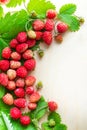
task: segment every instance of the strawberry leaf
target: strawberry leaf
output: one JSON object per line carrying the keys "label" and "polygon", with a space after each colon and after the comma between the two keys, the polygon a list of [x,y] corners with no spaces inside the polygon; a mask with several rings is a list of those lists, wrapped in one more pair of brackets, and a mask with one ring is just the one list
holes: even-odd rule
{"label": "strawberry leaf", "polygon": [[0,17],[4,16],[3,15],[3,9],[0,5]]}
{"label": "strawberry leaf", "polygon": [[42,124],[42,129],[45,130],[54,130],[47,124],[49,123],[45,122],[43,123]]}
{"label": "strawberry leaf", "polygon": [[0,97],[1,99],[4,95],[5,93],[5,88],[2,86],[0,86]]}
{"label": "strawberry leaf", "polygon": [[0,130],[7,130],[6,126],[3,119],[1,115],[0,116]]}
{"label": "strawberry leaf", "polygon": [[54,130],[67,130],[67,126],[63,124],[57,124],[54,128]]}
{"label": "strawberry leaf", "polygon": [[24,2],[26,1],[24,0],[15,0],[17,1],[14,0],[10,0],[8,4],[5,6],[10,7],[16,7],[17,5],[21,5],[23,1]]}

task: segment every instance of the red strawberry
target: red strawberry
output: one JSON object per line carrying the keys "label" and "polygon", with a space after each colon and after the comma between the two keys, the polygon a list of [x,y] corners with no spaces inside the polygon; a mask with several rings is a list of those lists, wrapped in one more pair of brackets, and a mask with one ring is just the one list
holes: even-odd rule
{"label": "red strawberry", "polygon": [[14,81],[8,81],[8,84],[6,88],[10,90],[14,90],[16,87],[16,85]]}
{"label": "red strawberry", "polygon": [[0,73],[0,84],[4,86],[7,86],[8,82],[8,76],[5,74],[4,73]]}
{"label": "red strawberry", "polygon": [[18,41],[16,39],[12,39],[10,42],[10,47],[12,48],[16,48],[17,44],[18,46]]}
{"label": "red strawberry", "polygon": [[25,67],[24,66],[20,66],[17,70],[16,72],[18,77],[19,76],[21,78],[25,78],[26,77],[28,73]]}
{"label": "red strawberry", "polygon": [[17,88],[17,90],[16,88],[14,92],[16,96],[21,98],[25,96],[25,92],[23,88]]}
{"label": "red strawberry", "polygon": [[33,51],[31,50],[26,50],[23,54],[23,58],[25,59],[29,59],[33,58]]}
{"label": "red strawberry", "polygon": [[31,86],[30,86],[26,88],[26,94],[27,94],[31,95],[34,91],[34,88]]}
{"label": "red strawberry", "polygon": [[48,10],[47,11],[46,16],[48,17],[46,18],[53,19],[57,16],[57,12],[55,10],[51,9],[50,9]]}
{"label": "red strawberry", "polygon": [[43,33],[39,31],[34,32],[36,33],[36,40],[41,40],[42,36]]}
{"label": "red strawberry", "polygon": [[26,60],[24,63],[24,67],[25,66],[27,70],[31,71],[35,69],[36,65],[36,63],[35,59],[28,59],[30,60]]}
{"label": "red strawberry", "polygon": [[7,75],[10,80],[14,80],[16,77],[16,71],[12,69],[10,69],[7,71]]}
{"label": "red strawberry", "polygon": [[10,62],[10,68],[12,69],[16,69],[20,67],[21,66],[21,62],[12,60]]}
{"label": "red strawberry", "polygon": [[29,116],[21,116],[20,120],[21,124],[25,126],[30,124],[31,121]]}
{"label": "red strawberry", "polygon": [[9,61],[7,60],[1,60],[0,63],[0,70],[5,71],[9,69]]}
{"label": "red strawberry", "polygon": [[4,103],[8,105],[12,105],[14,101],[13,96],[9,93],[8,93],[4,95],[2,99]]}
{"label": "red strawberry", "polygon": [[31,97],[29,98],[30,102],[34,103],[39,101],[41,97],[39,93],[37,92],[35,92],[29,96]]}
{"label": "red strawberry", "polygon": [[36,38],[36,34],[35,31],[31,30],[30,29],[27,33],[28,37],[31,39],[35,39]]}
{"label": "red strawberry", "polygon": [[50,31],[52,31],[54,28],[54,21],[49,19],[47,19],[45,25],[45,30]]}
{"label": "red strawberry", "polygon": [[24,79],[20,78],[16,80],[16,86],[22,88],[23,88],[25,84]]}
{"label": "red strawberry", "polygon": [[20,109],[19,109],[16,107],[12,108],[10,110],[10,115],[14,120],[15,118],[15,120],[20,118],[21,117],[21,113]]}
{"label": "red strawberry", "polygon": [[35,103],[30,103],[29,102],[28,107],[30,110],[35,110],[37,106],[37,104]]}
{"label": "red strawberry", "polygon": [[17,52],[13,52],[12,51],[11,56],[12,59],[17,61],[21,59],[21,55]]}
{"label": "red strawberry", "polygon": [[34,30],[39,31],[43,29],[44,27],[44,22],[38,19],[34,21],[32,25]]}
{"label": "red strawberry", "polygon": [[14,100],[14,105],[20,108],[25,108],[26,104],[26,100],[23,98],[19,98]]}
{"label": "red strawberry", "polygon": [[8,0],[0,0],[0,3],[3,3],[4,4],[8,2]]}
{"label": "red strawberry", "polygon": [[20,44],[16,46],[16,50],[18,53],[22,53],[26,51],[28,48],[28,44],[24,43]]}
{"label": "red strawberry", "polygon": [[51,45],[52,41],[52,33],[48,31],[46,31],[43,33],[43,37],[42,37],[44,42],[48,45]]}
{"label": "red strawberry", "polygon": [[19,34],[18,32],[17,39],[18,41],[22,43],[27,41],[27,33],[25,32],[20,32]]}
{"label": "red strawberry", "polygon": [[3,49],[2,53],[2,57],[6,59],[9,59],[11,55],[11,49],[8,47],[7,47]]}
{"label": "red strawberry", "polygon": [[33,86],[36,80],[37,79],[33,76],[27,76],[25,80],[26,87],[27,86]]}
{"label": "red strawberry", "polygon": [[57,103],[53,101],[49,101],[48,104],[49,110],[51,111],[55,111],[58,107]]}
{"label": "red strawberry", "polygon": [[33,39],[29,39],[27,42],[29,48],[33,47],[34,45],[35,47],[36,42],[37,41]]}
{"label": "red strawberry", "polygon": [[63,33],[67,31],[68,29],[68,25],[62,22],[60,22],[59,24],[58,22],[57,29],[59,33]]}
{"label": "red strawberry", "polygon": [[63,38],[61,34],[57,34],[59,35],[55,36],[55,40],[60,43],[63,41]]}

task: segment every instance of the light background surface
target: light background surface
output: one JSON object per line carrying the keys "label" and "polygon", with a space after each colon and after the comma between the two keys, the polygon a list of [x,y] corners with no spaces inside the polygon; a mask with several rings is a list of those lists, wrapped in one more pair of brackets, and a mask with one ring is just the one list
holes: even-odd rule
{"label": "light background surface", "polygon": [[61,114],[63,121],[63,123],[66,123],[68,127],[68,130],[87,130],[87,12],[87,0],[51,0],[57,7],[58,10],[61,6],[62,5],[66,3],[74,3],[77,5],[77,9],[76,14],[85,18],[85,22],[84,24],[78,32],[72,33],[71,32],[67,33],[64,37],[64,42],[60,45],[54,42],[51,44],[53,45],[48,48],[49,49],[45,48],[45,55],[43,59],[41,61],[37,56],[37,65],[36,69],[34,73],[36,76],[38,80],[42,80],[44,85],[44,87],[41,93],[49,100],[54,100],[58,102],[59,106],[58,112]]}

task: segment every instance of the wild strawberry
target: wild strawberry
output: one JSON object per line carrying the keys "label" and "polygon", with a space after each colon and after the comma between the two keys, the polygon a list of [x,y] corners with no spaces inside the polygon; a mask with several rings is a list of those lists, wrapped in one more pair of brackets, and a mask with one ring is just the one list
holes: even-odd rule
{"label": "wild strawberry", "polygon": [[19,109],[16,107],[12,108],[10,110],[10,115],[14,120],[15,118],[15,120],[20,118],[21,117],[21,113],[20,109]]}
{"label": "wild strawberry", "polygon": [[57,103],[53,101],[49,101],[48,104],[49,110],[51,111],[55,111],[58,107]]}
{"label": "wild strawberry", "polygon": [[57,29],[59,33],[63,33],[67,31],[68,29],[68,25],[62,22],[61,22],[57,24]]}
{"label": "wild strawberry", "polygon": [[45,31],[43,34],[42,38],[44,42],[48,45],[51,45],[52,41],[52,33],[48,31]]}
{"label": "wild strawberry", "polygon": [[33,58],[33,51],[31,50],[26,50],[23,54],[23,58],[25,59],[29,59]]}
{"label": "wild strawberry", "polygon": [[20,120],[21,124],[25,126],[30,124],[31,121],[29,116],[21,116]]}
{"label": "wild strawberry", "polygon": [[4,73],[0,73],[0,84],[4,86],[7,86],[8,82],[8,76],[5,74]]}
{"label": "wild strawberry", "polygon": [[59,35],[55,36],[55,40],[60,43],[63,41],[63,38],[61,34],[57,34]]}
{"label": "wild strawberry", "polygon": [[7,75],[10,80],[14,80],[16,77],[16,71],[12,69],[10,69],[7,71]]}
{"label": "wild strawberry", "polygon": [[28,37],[31,39],[35,39],[36,38],[36,34],[35,31],[31,30],[30,29],[27,33]]}
{"label": "wild strawberry", "polygon": [[16,50],[18,53],[22,53],[26,51],[28,48],[28,44],[24,43],[20,44],[16,46]]}
{"label": "wild strawberry", "polygon": [[14,90],[16,87],[16,85],[14,81],[8,81],[8,84],[6,88],[10,90]]}
{"label": "wild strawberry", "polygon": [[20,78],[16,80],[16,86],[22,88],[23,88],[25,84],[24,79]]}
{"label": "wild strawberry", "polygon": [[48,11],[47,9],[46,16],[46,17],[50,19],[54,19],[57,15],[57,12],[55,10],[51,9],[49,9]]}
{"label": "wild strawberry", "polygon": [[21,59],[21,55],[17,52],[13,52],[12,51],[11,56],[12,59],[17,61]]}
{"label": "wild strawberry", "polygon": [[17,39],[18,41],[22,43],[27,41],[27,33],[25,32],[20,32],[19,34],[18,32]]}
{"label": "wild strawberry", "polygon": [[43,29],[44,27],[44,22],[38,19],[34,21],[32,25],[34,30],[39,31]]}
{"label": "wild strawberry", "polygon": [[41,97],[39,93],[37,92],[33,92],[35,93],[31,94],[29,98],[30,102],[34,103],[39,101]]}
{"label": "wild strawberry", "polygon": [[35,46],[36,42],[37,41],[33,39],[29,39],[27,42],[29,48],[33,48],[31,47]]}
{"label": "wild strawberry", "polygon": [[49,19],[47,19],[45,25],[45,30],[50,31],[52,31],[54,28],[54,21]]}
{"label": "wild strawberry", "polygon": [[26,88],[26,94],[27,94],[31,95],[34,91],[34,88],[31,86],[30,86]]}
{"label": "wild strawberry", "polygon": [[5,71],[7,71],[9,68],[9,61],[7,60],[1,60],[0,63],[0,70]]}
{"label": "wild strawberry", "polygon": [[16,73],[17,71],[17,76],[19,76],[21,78],[25,78],[26,77],[28,73],[27,69],[23,66],[21,66],[17,69]]}
{"label": "wild strawberry", "polygon": [[4,103],[8,105],[12,105],[14,101],[13,96],[9,93],[8,93],[4,95],[2,99]]}
{"label": "wild strawberry", "polygon": [[35,31],[36,35],[36,40],[41,40],[42,36],[43,33],[39,31]]}
{"label": "wild strawberry", "polygon": [[26,100],[23,98],[19,98],[14,100],[14,105],[20,108],[25,108],[26,104]]}
{"label": "wild strawberry", "polygon": [[11,55],[11,49],[8,47],[7,47],[3,49],[2,53],[2,57],[6,59],[9,59]]}
{"label": "wild strawberry", "polygon": [[16,48],[17,44],[18,46],[18,41],[16,39],[12,39],[10,42],[10,47],[12,48]]}
{"label": "wild strawberry", "polygon": [[16,69],[20,67],[21,66],[21,62],[12,60],[10,62],[10,68],[12,69]]}
{"label": "wild strawberry", "polygon": [[14,92],[16,96],[21,98],[25,96],[25,92],[23,88],[17,88],[17,90],[16,88]]}
{"label": "wild strawberry", "polygon": [[6,4],[8,1],[9,0],[0,0],[0,3]]}
{"label": "wild strawberry", "polygon": [[31,71],[35,69],[36,65],[36,63],[35,59],[28,59],[30,60],[26,60],[24,63],[24,67],[25,66],[27,70]]}
{"label": "wild strawberry", "polygon": [[33,76],[27,76],[25,80],[26,87],[27,86],[33,86],[36,80],[37,79]]}
{"label": "wild strawberry", "polygon": [[35,110],[37,106],[37,104],[35,103],[30,103],[29,102],[28,107],[30,110]]}

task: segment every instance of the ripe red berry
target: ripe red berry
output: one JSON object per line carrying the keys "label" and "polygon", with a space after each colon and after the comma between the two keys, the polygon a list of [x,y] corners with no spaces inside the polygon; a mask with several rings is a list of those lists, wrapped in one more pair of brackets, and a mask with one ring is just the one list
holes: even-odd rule
{"label": "ripe red berry", "polygon": [[34,21],[32,25],[34,30],[39,31],[43,29],[44,27],[44,22],[38,19]]}
{"label": "ripe red berry", "polygon": [[12,59],[17,61],[21,59],[21,55],[17,52],[13,52],[12,51],[11,56]]}
{"label": "ripe red berry", "polygon": [[22,43],[27,41],[27,33],[25,32],[20,32],[19,34],[18,32],[17,39],[18,41]]}
{"label": "ripe red berry", "polygon": [[33,47],[34,45],[35,47],[36,41],[35,39],[34,39],[29,39],[27,42],[29,48]]}
{"label": "ripe red berry", "polygon": [[12,48],[16,48],[17,44],[18,46],[18,41],[16,39],[12,39],[10,42],[10,47]]}
{"label": "ripe red berry", "polygon": [[9,59],[11,55],[11,49],[8,47],[7,47],[3,49],[2,53],[2,57],[6,59]]}
{"label": "ripe red berry", "polygon": [[5,71],[7,71],[9,68],[9,61],[7,60],[1,60],[0,63],[0,70]]}
{"label": "ripe red berry", "polygon": [[8,2],[8,0],[0,0],[0,3],[3,3],[4,4]]}
{"label": "ripe red berry", "polygon": [[0,73],[0,84],[4,86],[7,86],[8,82],[8,76],[4,73]]}
{"label": "ripe red berry", "polygon": [[23,58],[25,59],[29,59],[33,58],[33,51],[31,50],[26,50],[23,54]]}
{"label": "ripe red berry", "polygon": [[28,107],[30,110],[35,110],[37,106],[37,104],[35,103],[30,103],[29,102]]}
{"label": "ripe red berry", "polygon": [[20,78],[16,80],[16,86],[22,88],[23,88],[25,84],[24,79]]}
{"label": "ripe red berry", "polygon": [[26,94],[30,95],[34,92],[34,88],[31,86],[30,86],[26,88]]}
{"label": "ripe red berry", "polygon": [[57,34],[59,35],[55,36],[55,40],[60,43],[63,41],[63,38],[61,34]]}
{"label": "ripe red berry", "polygon": [[26,104],[26,100],[23,98],[19,98],[14,100],[14,105],[20,108],[25,108]]}
{"label": "ripe red berry", "polygon": [[30,124],[31,121],[29,116],[21,116],[20,120],[21,124],[25,126]]}
{"label": "ripe red berry", "polygon": [[39,31],[35,31],[36,35],[36,40],[41,40],[42,36],[43,33]]}
{"label": "ripe red berry", "polygon": [[21,113],[20,109],[19,109],[16,107],[12,108],[10,110],[10,115],[14,120],[15,118],[15,120],[20,118],[21,117]]}
{"label": "ripe red berry", "polygon": [[30,60],[26,60],[24,63],[24,67],[25,66],[27,70],[31,71],[35,69],[36,65],[36,63],[35,59],[28,59]]}
{"label": "ripe red berry", "polygon": [[52,41],[52,33],[48,31],[45,31],[43,34],[42,38],[44,42],[48,45],[51,45]]}
{"label": "ripe red berry", "polygon": [[18,77],[19,76],[21,78],[25,78],[26,77],[28,73],[27,70],[24,66],[20,66],[17,70],[16,72]]}
{"label": "ripe red berry", "polygon": [[7,71],[7,75],[10,80],[14,80],[16,77],[16,71],[12,69],[10,69]]}
{"label": "ripe red berry", "polygon": [[25,92],[23,88],[17,88],[17,90],[16,88],[14,92],[16,96],[21,98],[25,96]]}
{"label": "ripe red berry", "polygon": [[58,107],[57,103],[53,101],[49,101],[48,104],[49,110],[51,111],[55,111]]}
{"label": "ripe red berry", "polygon": [[8,84],[6,88],[10,90],[14,90],[16,87],[16,85],[14,81],[8,81]]}
{"label": "ripe red berry", "polygon": [[49,9],[46,14],[47,18],[52,19],[53,19],[57,16],[57,12],[55,10],[51,9]]}
{"label": "ripe red berry", "polygon": [[12,105],[14,101],[13,96],[9,93],[8,93],[4,95],[2,99],[4,103],[8,105]]}
{"label": "ripe red berry", "polygon": [[21,62],[12,60],[10,62],[10,68],[12,69],[16,69],[20,67],[21,66]]}
{"label": "ripe red berry", "polygon": [[54,21],[49,19],[47,19],[45,25],[45,30],[50,31],[52,31],[54,28]]}
{"label": "ripe red berry", "polygon": [[25,52],[28,48],[28,44],[24,43],[20,44],[19,43],[16,47],[16,51],[19,53],[21,53]]}
{"label": "ripe red berry", "polygon": [[37,92],[33,92],[35,93],[31,94],[29,98],[30,102],[34,103],[39,101],[41,97],[39,93]]}
{"label": "ripe red berry", "polygon": [[57,29],[59,33],[63,33],[67,31],[68,29],[68,25],[62,22],[61,22],[57,24]]}
{"label": "ripe red berry", "polygon": [[27,86],[33,86],[36,80],[37,79],[33,76],[27,76],[25,80],[26,87]]}

